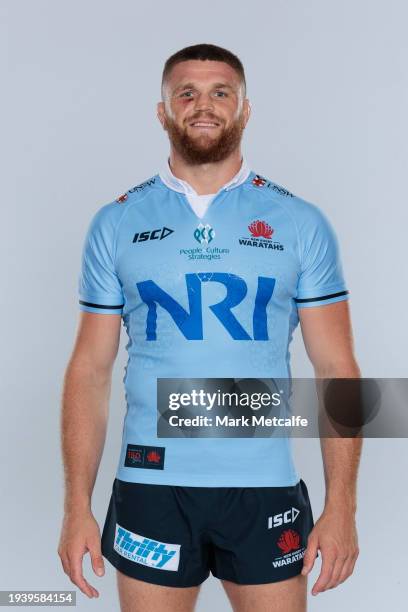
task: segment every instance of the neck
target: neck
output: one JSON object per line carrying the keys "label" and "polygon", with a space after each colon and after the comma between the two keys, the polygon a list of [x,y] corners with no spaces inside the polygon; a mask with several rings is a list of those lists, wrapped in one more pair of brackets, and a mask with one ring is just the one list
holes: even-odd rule
{"label": "neck", "polygon": [[195,165],[189,165],[172,147],[169,157],[169,162],[171,171],[176,177],[189,183],[197,193],[198,195],[202,195],[215,193],[225,184],[231,180],[240,169],[242,164],[242,155],[239,148],[224,160],[218,162]]}

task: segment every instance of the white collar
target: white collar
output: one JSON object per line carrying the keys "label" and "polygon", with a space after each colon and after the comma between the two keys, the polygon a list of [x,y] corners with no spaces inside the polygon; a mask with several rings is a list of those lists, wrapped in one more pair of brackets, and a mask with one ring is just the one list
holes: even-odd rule
{"label": "white collar", "polygon": [[[172,172],[169,165],[169,157],[159,173],[159,175],[164,184],[171,189],[185,194],[186,195],[192,195],[196,196],[198,195],[191,185],[187,182],[175,176]],[[240,170],[236,174],[230,181],[221,187],[218,191],[225,189],[228,190],[237,186],[244,182],[248,177],[250,173],[250,169],[244,157],[242,157],[242,162]]]}

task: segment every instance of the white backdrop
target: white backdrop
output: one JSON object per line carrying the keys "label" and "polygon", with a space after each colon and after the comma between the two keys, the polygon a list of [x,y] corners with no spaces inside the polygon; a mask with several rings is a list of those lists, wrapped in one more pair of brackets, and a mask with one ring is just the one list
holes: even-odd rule
{"label": "white backdrop", "polygon": [[[101,580],[91,572],[88,558],[84,564],[87,579],[101,591],[101,600],[88,600],[64,575],[56,552],[62,515],[62,476],[59,443],[59,416],[62,379],[72,347],[77,323],[77,279],[85,230],[96,209],[158,171],[168,151],[168,141],[156,117],[162,67],[168,56],[187,45],[205,42],[222,45],[238,55],[245,67],[252,112],[242,148],[252,168],[322,208],[333,222],[340,242],[343,265],[349,289],[357,357],[364,376],[407,377],[406,169],[407,163],[407,10],[405,2],[300,0],[241,3],[226,1],[198,5],[178,0],[145,4],[133,2],[3,0],[1,8],[1,62],[3,66],[1,163],[2,169],[2,352],[0,459],[1,506],[0,589],[77,589],[78,610],[118,609],[114,568],[105,560],[106,574]],[[337,588],[310,598],[310,609],[317,612],[405,610],[406,542],[403,519],[408,500],[405,485],[408,453],[406,440],[366,440],[359,479],[358,522],[361,552],[353,576]],[[123,328],[120,352],[115,366],[108,437],[93,499],[93,510],[102,527],[119,453],[125,402],[122,385],[126,338]],[[322,509],[324,490],[319,440],[295,440],[297,467],[309,488],[315,520]],[[203,586],[197,610],[231,610],[219,583],[211,576]],[[292,347],[293,376],[312,375],[298,328]],[[309,593],[321,566],[319,559],[309,582]]]}

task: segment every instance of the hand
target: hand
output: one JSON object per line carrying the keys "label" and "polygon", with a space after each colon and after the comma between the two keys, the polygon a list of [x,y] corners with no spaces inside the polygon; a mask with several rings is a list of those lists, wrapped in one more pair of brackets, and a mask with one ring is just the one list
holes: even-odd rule
{"label": "hand", "polygon": [[314,595],[337,586],[348,578],[352,574],[359,552],[354,512],[340,506],[336,508],[325,509],[309,535],[307,548],[304,556],[302,574],[307,575],[313,567],[318,549],[321,549],[322,561],[321,572],[310,593]]}
{"label": "hand", "polygon": [[82,513],[76,513],[64,514],[64,518],[58,550],[65,573],[69,576],[71,581],[86,595],[90,598],[99,597],[99,592],[84,579],[82,567],[82,561],[84,554],[88,551],[90,552],[92,565],[94,572],[99,576],[104,575],[104,564],[101,552],[100,537],[100,530],[97,522],[91,512]]}

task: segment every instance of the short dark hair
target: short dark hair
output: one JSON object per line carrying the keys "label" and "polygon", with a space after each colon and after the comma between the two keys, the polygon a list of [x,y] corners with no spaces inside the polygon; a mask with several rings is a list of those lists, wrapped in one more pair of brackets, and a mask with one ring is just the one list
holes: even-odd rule
{"label": "short dark hair", "polygon": [[186,47],[178,51],[169,57],[165,63],[162,75],[162,81],[161,86],[163,94],[164,85],[171,71],[175,65],[184,61],[193,60],[207,60],[224,62],[230,65],[238,74],[243,86],[244,97],[246,94],[246,80],[243,65],[238,57],[227,49],[211,44],[202,43]]}

